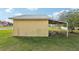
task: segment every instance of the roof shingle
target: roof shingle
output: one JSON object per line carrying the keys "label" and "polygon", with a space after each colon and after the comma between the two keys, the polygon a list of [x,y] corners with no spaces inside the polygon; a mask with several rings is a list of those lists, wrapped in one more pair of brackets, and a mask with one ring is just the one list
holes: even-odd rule
{"label": "roof shingle", "polygon": [[48,19],[49,17],[45,15],[20,15],[22,16],[18,16],[11,18],[14,19]]}

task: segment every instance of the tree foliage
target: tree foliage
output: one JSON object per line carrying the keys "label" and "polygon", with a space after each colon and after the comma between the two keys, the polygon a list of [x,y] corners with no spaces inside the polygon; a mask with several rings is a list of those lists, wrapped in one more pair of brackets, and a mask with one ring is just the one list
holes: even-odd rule
{"label": "tree foliage", "polygon": [[60,20],[65,21],[63,22],[68,22],[69,25],[68,26],[69,29],[72,30],[76,27],[79,27],[79,9],[72,9],[67,12],[65,10],[64,12],[60,14],[59,19]]}

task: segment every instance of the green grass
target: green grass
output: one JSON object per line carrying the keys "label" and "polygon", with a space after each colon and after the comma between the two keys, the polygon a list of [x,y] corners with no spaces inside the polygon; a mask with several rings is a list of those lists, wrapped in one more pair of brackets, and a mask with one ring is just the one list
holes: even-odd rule
{"label": "green grass", "polygon": [[0,26],[0,28],[12,28],[14,26]]}
{"label": "green grass", "polygon": [[13,28],[13,26],[0,26],[0,31],[1,29],[6,30],[12,30]]}
{"label": "green grass", "polygon": [[65,31],[66,33],[66,30],[63,30],[58,27],[49,27],[48,30],[51,31],[56,31],[60,32]]}
{"label": "green grass", "polygon": [[12,30],[0,30],[0,50],[3,51],[78,51],[79,49],[79,34],[70,34],[69,37],[68,39],[65,35],[55,35],[51,37],[13,37],[12,34]]}

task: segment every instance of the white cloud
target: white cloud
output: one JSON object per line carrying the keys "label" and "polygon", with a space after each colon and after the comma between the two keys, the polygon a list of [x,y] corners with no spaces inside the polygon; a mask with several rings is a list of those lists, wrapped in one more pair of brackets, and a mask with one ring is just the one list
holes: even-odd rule
{"label": "white cloud", "polygon": [[52,18],[53,16],[52,15],[48,15],[48,17]]}
{"label": "white cloud", "polygon": [[31,11],[35,11],[39,9],[37,8],[26,8]]}
{"label": "white cloud", "polygon": [[54,12],[53,14],[53,18],[56,20],[58,20],[60,14],[62,14],[64,12],[69,12],[69,10],[62,10],[58,12]]}
{"label": "white cloud", "polygon": [[11,19],[5,19],[5,21],[13,23],[13,20]]}
{"label": "white cloud", "polygon": [[13,20],[11,19],[4,19],[0,21],[6,21],[12,23],[13,23]]}
{"label": "white cloud", "polygon": [[7,13],[11,13],[13,10],[13,8],[9,8],[5,10]]}
{"label": "white cloud", "polygon": [[64,10],[67,12],[69,12],[69,10]]}
{"label": "white cloud", "polygon": [[15,16],[17,16],[24,15],[22,13],[16,13]]}
{"label": "white cloud", "polygon": [[59,14],[62,12],[54,12],[53,15],[53,19],[58,20],[59,16]]}
{"label": "white cloud", "polygon": [[53,15],[58,15],[64,12],[69,12],[69,10],[61,10],[61,11],[53,13]]}
{"label": "white cloud", "polygon": [[55,12],[54,11],[53,16],[56,16],[61,13],[59,12]]}

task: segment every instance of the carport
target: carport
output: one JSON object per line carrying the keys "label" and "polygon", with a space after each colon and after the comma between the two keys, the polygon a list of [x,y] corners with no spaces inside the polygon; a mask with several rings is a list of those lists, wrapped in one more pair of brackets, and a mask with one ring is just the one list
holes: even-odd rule
{"label": "carport", "polygon": [[[68,31],[69,33],[68,28],[68,22],[61,21],[50,19],[49,20],[49,24],[53,24],[51,25],[56,24],[62,24],[60,25],[65,24],[66,24],[67,29],[66,34],[67,38],[68,36]],[[50,33],[49,32],[49,34],[50,34]]]}

